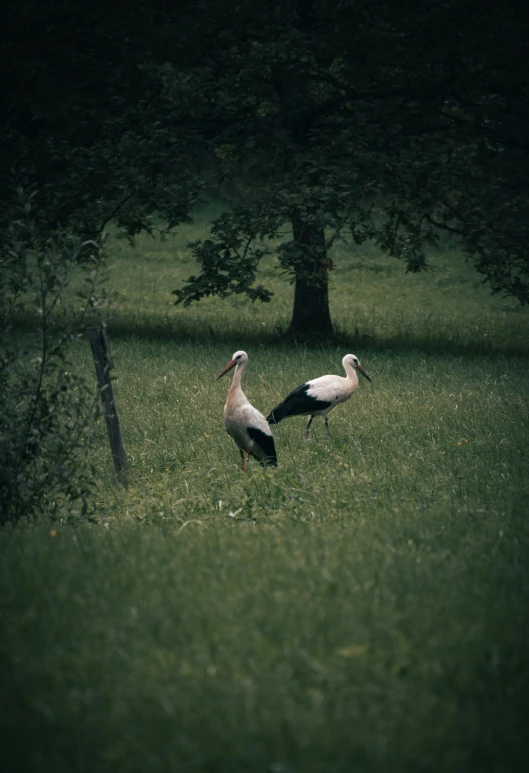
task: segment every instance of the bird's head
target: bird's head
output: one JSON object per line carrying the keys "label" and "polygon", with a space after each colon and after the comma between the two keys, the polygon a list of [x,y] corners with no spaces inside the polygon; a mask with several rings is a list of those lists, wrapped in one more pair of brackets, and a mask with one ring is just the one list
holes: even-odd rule
{"label": "bird's head", "polygon": [[246,352],[242,350],[239,350],[234,353],[230,361],[226,365],[221,372],[217,375],[216,380],[220,379],[224,375],[237,365],[246,364],[248,361],[248,356]]}
{"label": "bird's head", "polygon": [[343,360],[343,366],[350,365],[356,370],[362,374],[368,381],[372,381],[370,377],[367,373],[363,368],[358,358],[353,354],[347,354]]}

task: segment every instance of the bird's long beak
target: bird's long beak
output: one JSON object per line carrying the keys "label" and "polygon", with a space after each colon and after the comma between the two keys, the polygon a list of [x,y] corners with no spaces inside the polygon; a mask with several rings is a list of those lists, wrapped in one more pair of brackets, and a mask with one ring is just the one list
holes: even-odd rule
{"label": "bird's long beak", "polygon": [[237,363],[235,360],[230,360],[221,372],[217,375],[216,380],[218,380],[233,368]]}
{"label": "bird's long beak", "polygon": [[357,370],[370,382],[372,382],[371,378],[370,377],[360,364],[357,366]]}

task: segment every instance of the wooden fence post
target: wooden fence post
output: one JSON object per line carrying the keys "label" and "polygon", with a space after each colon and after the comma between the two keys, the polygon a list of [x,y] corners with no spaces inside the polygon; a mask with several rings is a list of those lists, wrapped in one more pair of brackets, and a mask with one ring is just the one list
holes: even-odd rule
{"label": "wooden fence post", "polygon": [[103,326],[88,328],[88,335],[91,347],[102,404],[115,468],[123,483],[126,479],[124,474],[128,468],[126,454],[122,439],[121,430],[110,377],[110,371],[114,366],[110,353],[106,332]]}

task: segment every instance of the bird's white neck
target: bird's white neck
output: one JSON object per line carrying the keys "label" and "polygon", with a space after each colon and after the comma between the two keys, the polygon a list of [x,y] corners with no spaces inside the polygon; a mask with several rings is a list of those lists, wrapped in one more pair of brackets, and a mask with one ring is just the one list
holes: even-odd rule
{"label": "bird's white neck", "polygon": [[235,369],[229,393],[231,395],[238,391],[242,391],[241,386],[241,378],[246,366],[246,361],[237,365]]}
{"label": "bird's white neck", "polygon": [[354,387],[358,386],[358,376],[356,370],[349,361],[345,360],[342,362],[346,375],[347,379],[351,382]]}

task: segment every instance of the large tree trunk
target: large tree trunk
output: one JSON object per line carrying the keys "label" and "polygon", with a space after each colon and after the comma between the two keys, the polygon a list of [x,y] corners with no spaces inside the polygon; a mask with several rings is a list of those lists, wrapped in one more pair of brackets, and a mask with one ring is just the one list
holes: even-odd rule
{"label": "large tree trunk", "polygon": [[[288,338],[300,341],[321,342],[333,337],[333,328],[329,309],[328,288],[328,274],[330,263],[327,257],[323,224],[295,215],[292,219],[293,241],[290,266],[295,274],[295,293],[292,319],[286,334]],[[299,161],[309,145],[312,125],[316,112],[307,85],[307,77],[301,67],[295,73],[279,65],[272,71],[272,79],[281,109],[281,121],[292,146],[287,150],[286,167],[291,171],[297,167],[296,174],[304,167]],[[300,29],[307,31],[311,29],[313,23],[312,14],[314,0],[284,0],[284,14],[294,14]],[[310,175],[312,186],[318,181],[313,169]],[[307,185],[307,168],[299,181]]]}
{"label": "large tree trunk", "polygon": [[289,338],[300,341],[320,342],[332,338],[333,330],[329,307],[328,282],[329,261],[326,253],[324,231],[320,226],[308,223],[300,218],[294,218],[292,225],[297,257],[295,265],[295,292],[293,314],[287,334]]}

